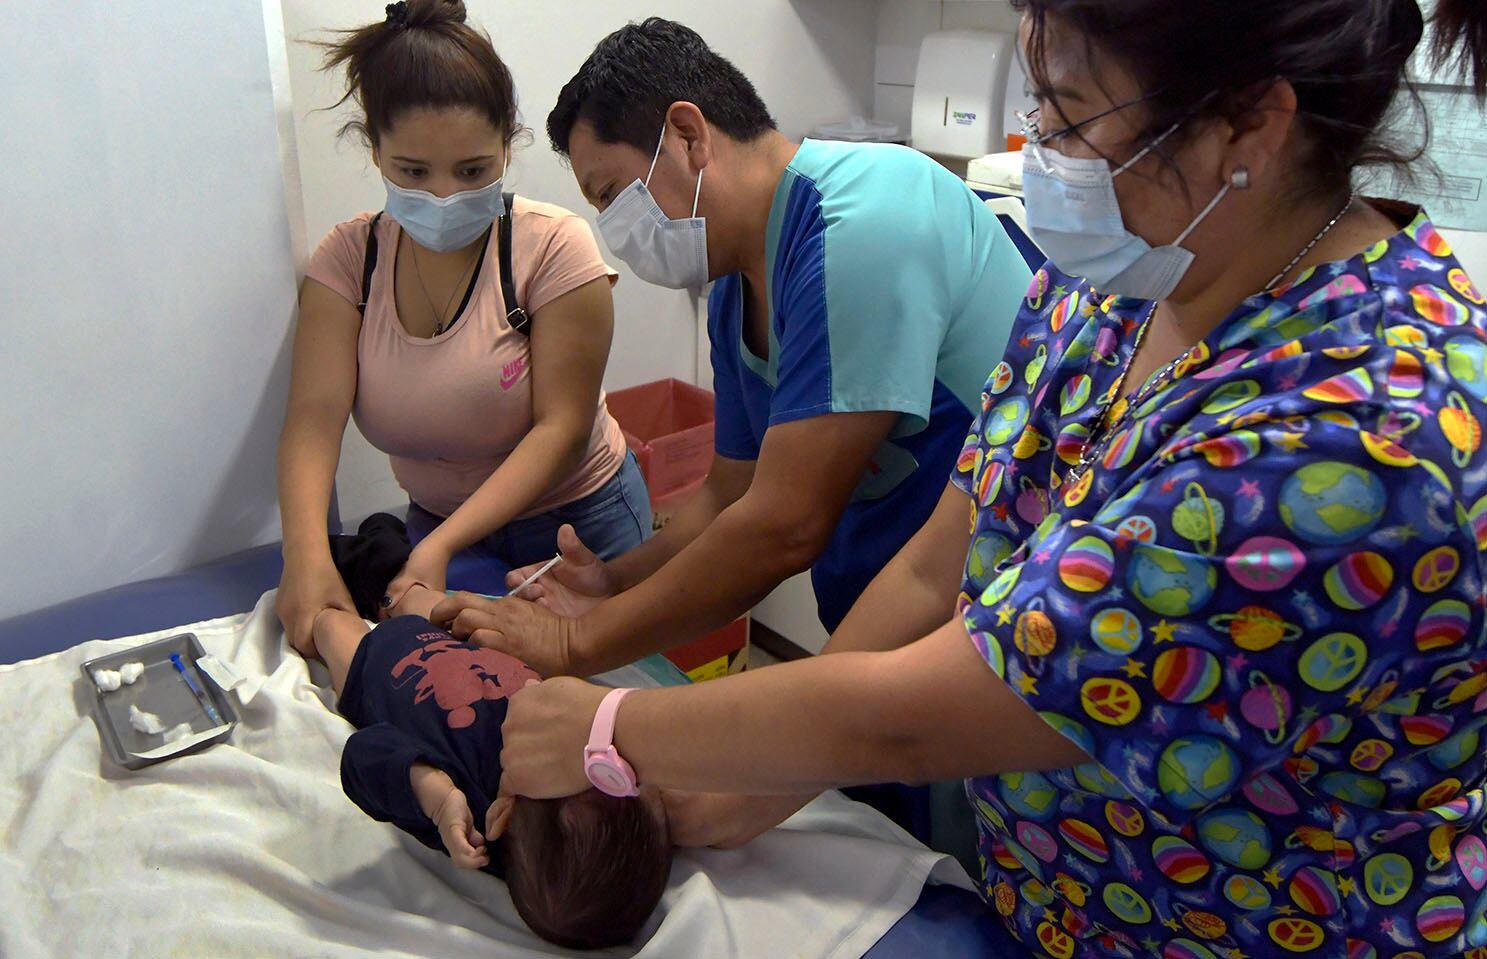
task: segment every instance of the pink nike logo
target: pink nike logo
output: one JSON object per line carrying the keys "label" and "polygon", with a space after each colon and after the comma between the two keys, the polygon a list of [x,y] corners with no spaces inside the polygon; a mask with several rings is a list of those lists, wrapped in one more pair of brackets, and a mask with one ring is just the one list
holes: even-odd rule
{"label": "pink nike logo", "polygon": [[503,369],[500,383],[502,391],[507,391],[518,382],[525,371],[527,362],[525,357],[506,364]]}

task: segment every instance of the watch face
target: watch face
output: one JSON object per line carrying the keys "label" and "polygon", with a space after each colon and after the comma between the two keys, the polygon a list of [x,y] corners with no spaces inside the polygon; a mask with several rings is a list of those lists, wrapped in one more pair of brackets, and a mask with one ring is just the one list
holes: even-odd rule
{"label": "watch face", "polygon": [[623,772],[606,760],[592,760],[586,769],[590,782],[607,795],[619,797],[628,795],[631,791],[631,784]]}

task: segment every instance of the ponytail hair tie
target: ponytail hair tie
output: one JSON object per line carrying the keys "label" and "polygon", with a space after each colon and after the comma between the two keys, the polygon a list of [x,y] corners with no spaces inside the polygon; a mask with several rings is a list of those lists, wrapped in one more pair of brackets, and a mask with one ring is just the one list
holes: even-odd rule
{"label": "ponytail hair tie", "polygon": [[393,29],[406,29],[410,26],[407,0],[397,0],[397,2],[387,4],[385,9],[386,13],[386,27]]}

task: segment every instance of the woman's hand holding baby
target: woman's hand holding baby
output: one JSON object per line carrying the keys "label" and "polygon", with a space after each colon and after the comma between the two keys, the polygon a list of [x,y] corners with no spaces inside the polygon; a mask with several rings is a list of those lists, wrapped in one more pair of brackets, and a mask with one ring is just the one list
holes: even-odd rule
{"label": "woman's hand holding baby", "polygon": [[439,594],[444,594],[451,554],[439,544],[433,535],[413,549],[404,567],[387,587],[386,605],[380,618],[385,620],[396,614],[396,608],[412,587],[421,586]]}
{"label": "woman's hand holding baby", "polygon": [[355,613],[355,604],[334,564],[326,557],[323,561],[287,559],[276,596],[275,611],[284,626],[287,640],[296,651],[307,657],[318,657],[313,635],[313,624],[321,612],[333,608]]}
{"label": "woman's hand holding baby", "polygon": [[597,710],[608,690],[571,677],[558,677],[524,688],[511,697],[503,729],[501,793],[536,798],[559,798],[584,792],[591,787],[584,766],[584,751]]}

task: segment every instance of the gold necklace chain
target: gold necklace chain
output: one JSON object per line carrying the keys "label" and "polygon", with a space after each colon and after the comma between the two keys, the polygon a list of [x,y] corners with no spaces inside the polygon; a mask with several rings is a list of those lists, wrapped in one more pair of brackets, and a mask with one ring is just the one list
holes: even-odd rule
{"label": "gold necklace chain", "polygon": [[[1117,399],[1154,318],[1159,303],[1153,302],[1137,332],[1131,352],[1123,364],[1115,382],[1102,398],[1095,412],[1093,431],[1081,448],[1079,462],[1065,474],[1061,487],[1074,485],[1082,478],[1104,447],[1104,438],[1119,424],[1113,424],[1107,429],[1106,418],[1111,407]],[[1123,422],[1126,414],[1136,403],[1132,402],[1119,419]],[[1171,363],[1163,373],[1173,368],[1182,357]]]}
{"label": "gold necklace chain", "polygon": [[409,241],[412,250],[416,276],[420,287],[431,310],[435,311],[436,325],[433,336],[439,336],[445,331],[445,317],[455,297],[464,287],[466,278],[480,258],[484,248],[483,244],[463,270],[454,285],[453,289],[442,310],[437,309],[423,278],[417,252],[418,245],[410,236]]}
{"label": "gold necklace chain", "polygon": [[[1095,429],[1082,447],[1078,463],[1066,473],[1060,488],[1079,482],[1135,408],[1144,403],[1164,386],[1174,371],[1201,345],[1201,341],[1180,354],[1144,384],[1138,394],[1133,396],[1115,422],[1109,424],[1105,422],[1108,411],[1118,397],[1155,315],[1158,304],[1154,302],[1137,333],[1132,350],[1111,390],[1106,394],[1096,412]],[[1356,202],[1356,194],[1350,194],[1342,208],[1266,286],[1263,292],[1269,293],[1330,233]]]}

